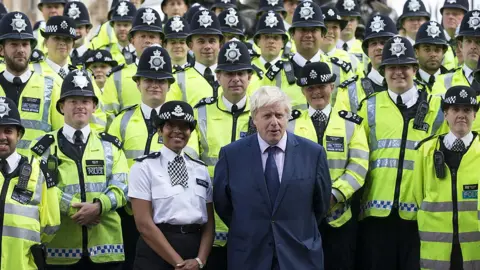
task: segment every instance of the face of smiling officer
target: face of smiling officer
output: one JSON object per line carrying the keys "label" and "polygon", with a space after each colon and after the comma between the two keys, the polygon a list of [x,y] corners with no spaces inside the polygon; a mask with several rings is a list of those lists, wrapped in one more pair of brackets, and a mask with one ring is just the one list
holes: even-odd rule
{"label": "face of smiling officer", "polygon": [[158,129],[159,136],[162,136],[164,145],[165,146],[176,153],[180,153],[187,144],[191,135],[191,131],[190,126],[186,121],[176,120],[167,120],[165,124]]}

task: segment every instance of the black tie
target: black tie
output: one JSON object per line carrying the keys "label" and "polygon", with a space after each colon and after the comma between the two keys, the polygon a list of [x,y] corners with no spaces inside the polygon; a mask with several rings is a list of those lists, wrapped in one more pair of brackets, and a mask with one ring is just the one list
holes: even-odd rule
{"label": "black tie", "polygon": [[151,134],[155,133],[155,124],[154,124],[157,117],[157,113],[155,109],[152,109],[150,115],[149,124],[150,122],[149,129],[149,133]]}
{"label": "black tie", "polygon": [[407,108],[405,104],[404,105],[403,100],[401,96],[402,95],[397,95],[397,98],[396,103],[398,108],[401,109],[405,109]]}
{"label": "black tie", "polygon": [[272,206],[275,204],[276,199],[280,186],[280,179],[277,165],[275,159],[275,154],[277,150],[278,146],[271,146],[266,149],[267,153],[268,151],[268,156],[266,161],[264,174],[268,191]]}
{"label": "black tie", "polygon": [[322,111],[318,110],[312,115],[311,119],[313,123],[316,132],[317,138],[317,142],[321,145],[323,145],[323,137],[326,126],[327,120],[327,116]]}
{"label": "black tie", "polygon": [[209,84],[213,86],[214,81],[214,77],[212,71],[208,66],[205,70],[204,75],[205,78]]}
{"label": "black tie", "polygon": [[1,172],[4,176],[8,174],[8,164],[6,160],[7,159],[1,159],[0,162],[0,170]]}
{"label": "black tie", "polygon": [[81,130],[76,130],[74,134],[74,145],[77,146],[83,146],[83,132],[82,134]]}
{"label": "black tie", "polygon": [[60,68],[59,73],[58,73],[61,78],[63,79],[67,76],[67,72],[63,69],[65,68]]}
{"label": "black tie", "polygon": [[452,146],[451,150],[457,152],[463,152],[465,149],[466,148],[464,142],[460,139],[457,138],[452,145]]}
{"label": "black tie", "polygon": [[428,84],[431,86],[433,86],[435,82],[435,76],[433,75],[431,75],[429,79]]}
{"label": "black tie", "polygon": [[271,66],[271,65],[268,61],[267,64],[266,62],[264,66],[267,71]]}
{"label": "black tie", "polygon": [[343,51],[344,49],[347,53],[348,51],[348,44],[346,42],[342,45]]}
{"label": "black tie", "polygon": [[16,76],[16,77],[13,78],[13,84],[18,87],[22,85],[23,84],[21,78]]}
{"label": "black tie", "polygon": [[305,65],[307,65],[311,63],[311,61],[309,60],[307,61],[306,61]]}

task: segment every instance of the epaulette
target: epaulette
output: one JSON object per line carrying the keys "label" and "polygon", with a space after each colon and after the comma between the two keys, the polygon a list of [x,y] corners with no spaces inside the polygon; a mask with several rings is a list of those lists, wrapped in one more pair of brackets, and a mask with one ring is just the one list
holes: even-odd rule
{"label": "epaulette", "polygon": [[40,28],[41,25],[43,21],[37,21],[33,26],[32,31],[35,31]]}
{"label": "epaulette", "polygon": [[434,134],[432,135],[431,135],[418,142],[415,146],[415,150],[418,150],[421,146],[421,145],[430,140],[440,136],[441,135]]}
{"label": "epaulette", "polygon": [[359,77],[360,76],[356,75],[348,79],[340,84],[339,85],[340,88],[344,88],[351,84],[352,83],[357,81]]}
{"label": "epaulette", "polygon": [[262,78],[263,80],[264,73],[260,68],[253,64],[251,65],[253,69],[261,81]]}
{"label": "epaulette", "polygon": [[31,149],[31,151],[38,155],[38,156],[42,156],[49,147],[54,143],[55,139],[53,135],[51,134],[45,134]]}
{"label": "epaulette", "polygon": [[298,119],[301,115],[301,111],[300,111],[296,109],[295,109],[293,110],[292,110],[291,114],[288,120],[288,121],[292,121]]}
{"label": "epaulette", "polygon": [[276,75],[282,70],[284,66],[283,67],[283,62],[281,59],[274,64],[270,66],[266,72],[266,77],[271,80],[274,80]]}
{"label": "epaulette", "polygon": [[363,119],[362,117],[352,112],[344,110],[342,110],[338,112],[339,116],[344,119],[359,125],[362,123]]}
{"label": "epaulette", "polygon": [[41,51],[37,49],[34,49],[32,52],[32,53],[29,60],[30,60],[30,62],[38,63],[44,60],[45,60],[45,54]]}
{"label": "epaulette", "polygon": [[115,113],[115,117],[116,117],[125,111],[133,110],[134,109],[138,107],[138,104],[133,105],[129,106],[128,106],[119,111],[116,115]]}
{"label": "epaulette", "polygon": [[212,104],[216,102],[217,100],[217,98],[215,97],[208,97],[206,98],[202,98],[194,107],[194,108],[198,108],[202,106]]}
{"label": "epaulette", "polygon": [[332,63],[336,65],[341,67],[343,71],[347,73],[351,71],[352,70],[352,66],[351,63],[346,62],[336,57],[331,57],[330,59]]}
{"label": "epaulette", "polygon": [[108,72],[106,76],[109,77],[114,73],[124,68],[125,66],[125,64],[120,64],[122,65],[118,65],[114,67]]}
{"label": "epaulette", "polygon": [[57,179],[53,177],[52,172],[49,170],[48,165],[48,161],[46,161],[42,159],[41,161],[40,159],[40,170],[41,170],[46,182],[47,188],[50,188],[55,186],[58,184],[57,181],[54,180]]}
{"label": "epaulette", "polygon": [[118,149],[122,149],[123,143],[117,137],[112,135],[105,132],[102,132],[98,134],[101,140],[107,141],[115,145]]}
{"label": "epaulette", "polygon": [[190,160],[199,164],[207,167],[208,165],[202,161],[194,158],[192,157],[188,154],[184,152],[185,156],[187,156]]}
{"label": "epaulette", "polygon": [[248,50],[250,58],[252,59],[260,56],[260,54],[258,54],[258,53],[254,48],[252,44],[248,42],[244,42],[244,43],[246,46]]}
{"label": "epaulette", "polygon": [[159,157],[162,154],[159,152],[152,152],[152,153],[145,155],[135,158],[133,159],[136,161],[137,161],[141,162],[146,159],[151,159]]}
{"label": "epaulette", "polygon": [[413,80],[415,84],[419,85],[425,88],[426,88],[428,87],[426,83],[422,81],[415,78]]}
{"label": "epaulette", "polygon": [[175,74],[179,72],[184,71],[192,67],[192,66],[188,61],[186,64],[182,66],[178,65],[174,65],[173,68],[173,74]]}

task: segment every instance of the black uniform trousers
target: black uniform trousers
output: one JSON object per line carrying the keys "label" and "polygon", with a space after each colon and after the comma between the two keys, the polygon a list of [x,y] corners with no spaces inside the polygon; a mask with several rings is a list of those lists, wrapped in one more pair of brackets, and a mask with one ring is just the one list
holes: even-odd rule
{"label": "black uniform trousers", "polygon": [[392,210],[391,214],[387,218],[369,217],[359,222],[359,240],[358,251],[359,269],[366,270],[416,270],[420,269],[420,243],[417,222],[404,220],[399,217],[398,211]]}
{"label": "black uniform trousers", "polygon": [[219,247],[221,246],[213,246],[210,253],[206,264],[205,267],[206,270],[226,270],[227,268],[227,246]]}
{"label": "black uniform trousers", "polygon": [[121,270],[122,268],[122,263],[120,262],[102,263],[93,263],[89,257],[82,257],[82,259],[76,263],[72,265],[47,265],[46,269],[49,270]]}
{"label": "black uniform trousers", "polygon": [[325,219],[319,227],[320,232],[322,239],[322,243],[324,255],[324,270],[355,270],[355,260],[357,229],[357,225],[358,223],[355,217],[353,217],[340,227],[331,227]]}
{"label": "black uniform trousers", "polygon": [[129,215],[125,210],[123,206],[122,208],[118,209],[117,212],[120,216],[121,220],[123,240],[124,241],[125,261],[123,264],[122,270],[132,270],[135,258],[136,246],[138,240],[140,235],[136,227],[133,215]]}

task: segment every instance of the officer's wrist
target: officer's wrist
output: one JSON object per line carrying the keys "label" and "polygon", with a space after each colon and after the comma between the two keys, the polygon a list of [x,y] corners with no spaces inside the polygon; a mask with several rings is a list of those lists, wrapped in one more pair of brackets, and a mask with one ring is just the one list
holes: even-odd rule
{"label": "officer's wrist", "polygon": [[96,204],[98,208],[98,214],[101,215],[102,211],[102,204],[100,200],[101,199],[96,198],[93,200],[94,204]]}

